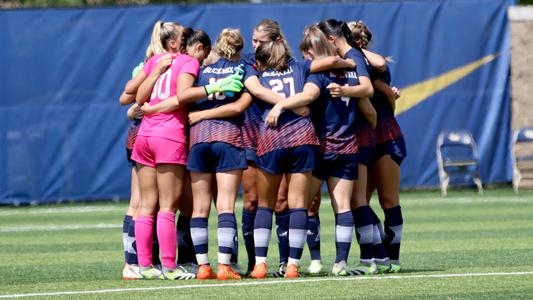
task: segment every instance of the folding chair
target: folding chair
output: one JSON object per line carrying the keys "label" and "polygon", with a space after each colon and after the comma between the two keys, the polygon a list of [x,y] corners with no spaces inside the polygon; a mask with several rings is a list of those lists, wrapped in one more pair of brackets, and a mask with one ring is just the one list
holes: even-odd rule
{"label": "folding chair", "polygon": [[479,165],[477,147],[474,139],[469,131],[461,130],[442,132],[438,137],[436,149],[441,192],[442,196],[446,196],[451,176],[462,174],[471,178],[477,187],[479,194],[483,193],[483,189],[479,173]]}
{"label": "folding chair", "polygon": [[529,127],[527,128],[522,128],[515,131],[513,135],[512,146],[513,176],[513,190],[517,193],[521,179],[533,181],[533,127]]}

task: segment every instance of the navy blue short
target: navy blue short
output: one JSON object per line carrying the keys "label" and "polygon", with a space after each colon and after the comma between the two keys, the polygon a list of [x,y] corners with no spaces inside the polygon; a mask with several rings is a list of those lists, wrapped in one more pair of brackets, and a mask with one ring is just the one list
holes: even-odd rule
{"label": "navy blue short", "polygon": [[202,143],[196,144],[190,149],[187,164],[187,169],[192,172],[205,173],[213,173],[220,172],[243,169],[247,169],[247,164],[244,150],[224,142],[212,142],[210,143]]}
{"label": "navy blue short", "polygon": [[246,159],[248,162],[255,162],[256,158],[256,151],[252,149],[245,149],[245,153]]}
{"label": "navy blue short", "polygon": [[318,150],[316,146],[308,145],[303,145],[284,149],[274,150],[256,158],[256,165],[265,171],[272,174],[297,173],[302,173],[309,172],[315,169],[316,165],[317,155]]}
{"label": "navy blue short", "polygon": [[357,159],[358,163],[359,163],[366,166],[367,167],[371,166],[373,162],[375,147],[358,147]]}
{"label": "navy blue short", "polygon": [[136,162],[133,160],[131,158],[133,150],[131,149],[127,149],[126,147],[126,152],[128,163],[131,167],[135,167],[136,166]]}
{"label": "navy blue short", "polygon": [[400,166],[403,161],[407,155],[405,142],[403,136],[400,136],[399,138],[379,144],[375,148],[373,158],[373,162],[377,161],[378,159],[387,154],[391,156],[392,160],[396,162]]}
{"label": "navy blue short", "polygon": [[332,155],[319,155],[316,169],[312,173],[313,176],[317,178],[322,180],[326,180],[330,177],[334,177],[343,179],[354,180],[358,179],[358,165],[357,154],[334,154]]}

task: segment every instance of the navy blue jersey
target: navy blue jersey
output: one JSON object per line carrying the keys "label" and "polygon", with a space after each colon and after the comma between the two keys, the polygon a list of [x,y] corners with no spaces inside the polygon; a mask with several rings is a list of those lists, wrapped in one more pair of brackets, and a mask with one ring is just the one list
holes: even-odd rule
{"label": "navy blue jersey", "polygon": [[315,85],[320,89],[320,97],[313,102],[311,107],[312,113],[312,119],[320,144],[320,151],[325,154],[357,154],[356,131],[357,104],[358,98],[344,97],[336,98],[332,97],[327,87],[331,83],[335,83],[343,86],[347,85],[352,86],[359,84],[358,76],[354,69],[338,75],[331,72],[324,72],[316,74],[311,74],[306,81]]}
{"label": "navy blue jersey", "polygon": [[346,59],[352,59],[356,64],[356,71],[358,75],[358,76],[371,78],[370,77],[370,76],[372,69],[371,65],[369,63],[363,53],[360,49],[352,48],[344,55],[345,60]]}
{"label": "navy blue jersey", "polygon": [[[241,130],[243,115],[234,117],[221,119],[212,119],[204,120],[193,125],[190,130],[190,147],[198,143],[219,142],[225,142],[241,148],[243,147]],[[196,82],[196,86],[202,86],[213,83],[234,73],[234,68],[238,66],[240,62],[235,62],[222,58],[215,63],[201,68]],[[217,93],[210,95],[206,98],[197,100],[191,108],[193,110],[206,110],[211,109],[237,101],[242,96],[242,91],[238,93],[234,93],[231,97],[223,93]]]}
{"label": "navy blue jersey", "polygon": [[[309,117],[302,117],[295,114],[289,110],[282,113],[279,117],[277,127],[273,128],[264,126],[264,122],[273,105],[263,102],[258,106],[262,109],[257,155],[259,156],[271,151],[281,149],[305,145],[318,145],[318,140]],[[297,62],[291,59],[286,70],[280,71],[268,69],[259,73],[259,79],[261,84],[265,87],[270,89],[285,99],[297,93],[302,92],[308,75],[310,71],[311,61]]]}
{"label": "navy blue jersey", "polygon": [[[244,146],[245,148],[254,152],[257,150],[257,142],[259,131],[259,124],[261,121],[261,114],[262,112],[258,105],[258,100],[253,96],[253,101],[244,114],[244,119],[242,129]],[[258,75],[255,64],[256,64],[255,57],[254,53],[242,55],[242,60],[245,65],[245,75],[243,81],[244,83],[249,77]]]}
{"label": "navy blue jersey", "polygon": [[[400,127],[395,118],[393,110],[385,94],[374,88],[374,96],[370,99],[377,112],[378,118],[378,122],[375,131],[378,145],[379,144],[389,141],[395,140],[402,136],[402,133]],[[390,86],[391,82],[391,75],[388,66],[385,72],[377,72],[374,68],[371,74],[371,81],[381,80],[382,81]]]}

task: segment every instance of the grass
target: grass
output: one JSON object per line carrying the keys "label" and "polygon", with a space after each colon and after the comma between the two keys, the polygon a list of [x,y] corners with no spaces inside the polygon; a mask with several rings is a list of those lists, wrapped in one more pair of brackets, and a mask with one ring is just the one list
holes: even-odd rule
{"label": "grass", "polygon": [[[32,296],[36,298],[83,299],[117,298],[132,299],[180,298],[295,298],[353,299],[358,298],[389,299],[444,299],[531,298],[533,289],[533,192],[522,192],[517,195],[506,189],[488,190],[483,196],[471,191],[453,191],[444,199],[436,192],[406,192],[401,195],[405,223],[402,247],[402,264],[405,271],[395,276],[386,275],[363,277],[335,278],[331,277],[303,278],[303,281],[270,279],[263,281],[242,280],[224,283],[251,284],[243,286],[222,286],[216,281],[189,281],[185,282],[145,281],[125,282],[120,279],[123,258],[120,229],[126,203],[89,203],[14,208],[0,207],[0,298],[18,294],[125,289],[121,291],[101,293]],[[323,263],[330,267],[334,259],[334,221],[331,208],[325,196],[321,209]],[[213,213],[210,220],[210,260],[216,263],[216,220]],[[269,254],[269,267],[274,270],[278,256],[276,240],[273,236]],[[244,245],[240,242],[240,264],[245,267],[247,261]],[[354,242],[349,259],[353,264],[358,256],[358,246]],[[446,274],[462,274],[480,273],[476,276],[446,277]],[[304,268],[309,264],[309,255],[305,249],[303,261]],[[493,274],[491,273],[529,272],[525,274]],[[237,215],[240,220],[241,205],[239,201]],[[131,291],[135,288],[155,289]],[[194,288],[190,285],[211,285]]]}

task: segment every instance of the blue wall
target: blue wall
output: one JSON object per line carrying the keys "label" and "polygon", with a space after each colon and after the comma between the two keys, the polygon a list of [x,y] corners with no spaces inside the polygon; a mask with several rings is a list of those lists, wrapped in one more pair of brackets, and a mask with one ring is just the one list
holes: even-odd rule
{"label": "blue wall", "polygon": [[265,17],[278,20],[297,58],[297,49],[304,27],[322,19],[364,20],[374,33],[374,50],[395,59],[391,67],[394,85],[406,89],[416,84],[476,61],[494,53],[496,58],[476,69],[402,113],[398,117],[406,138],[409,156],[402,166],[402,187],[438,186],[435,158],[435,141],[439,132],[446,129],[464,128],[473,132],[479,146],[482,180],[491,183],[511,181],[509,144],[510,136],[509,81],[510,47],[509,28],[506,12],[511,0],[414,1],[330,4],[220,5],[184,6],[179,5],[114,8],[26,10],[0,10],[0,204],[33,201],[45,202],[63,200],[125,198],[129,196],[129,169],[126,163],[124,145],[128,125],[125,108],[118,105],[118,98],[134,67],[142,58],[155,20],[176,21],[187,26],[204,29],[214,38],[223,27],[239,27],[247,40],[246,50],[250,51],[251,32],[255,24]]}

